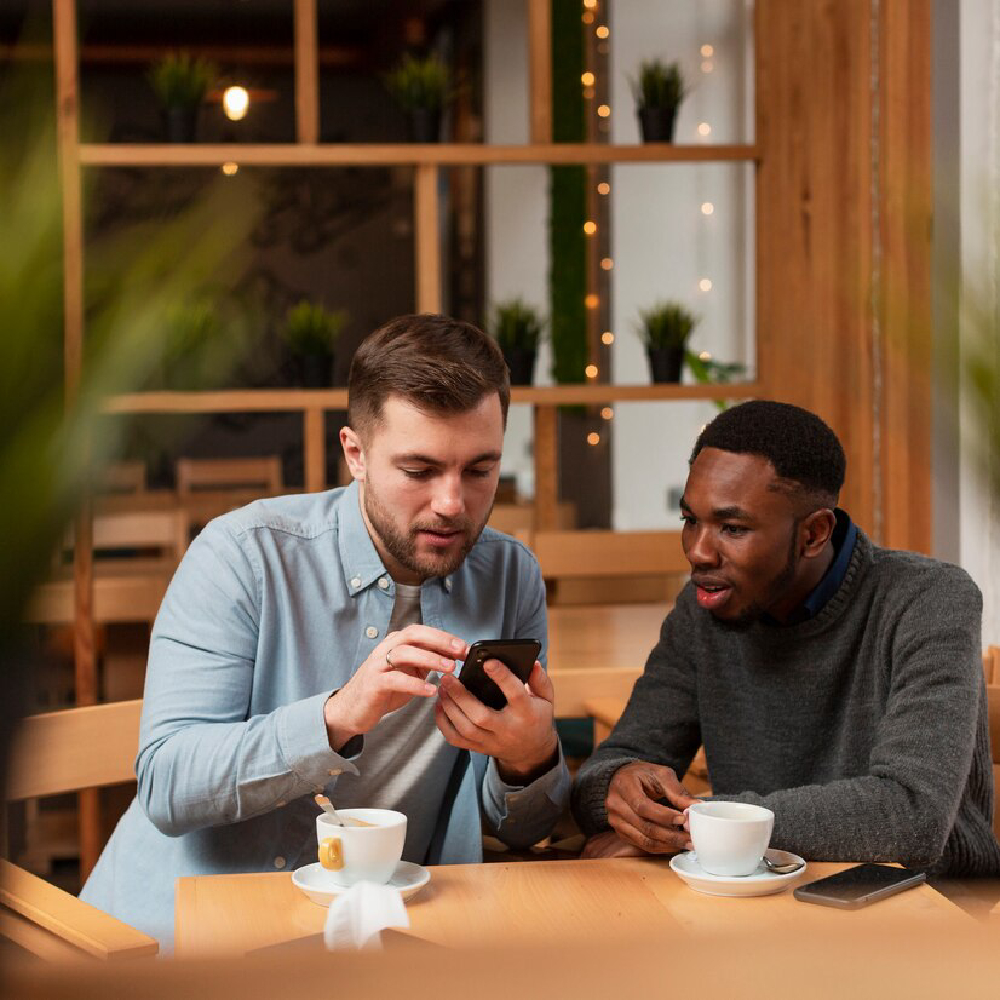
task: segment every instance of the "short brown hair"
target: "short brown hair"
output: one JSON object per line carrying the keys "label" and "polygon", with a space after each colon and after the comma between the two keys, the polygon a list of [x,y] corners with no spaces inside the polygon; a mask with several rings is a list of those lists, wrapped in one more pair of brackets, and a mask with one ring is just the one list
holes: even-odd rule
{"label": "short brown hair", "polygon": [[389,396],[398,395],[423,410],[435,413],[460,413],[470,411],[488,394],[498,392],[505,426],[510,396],[509,373],[502,353],[494,340],[470,323],[436,314],[398,316],[370,334],[359,346],[352,361],[349,378],[349,424],[359,434],[365,433],[381,419],[384,403]]}

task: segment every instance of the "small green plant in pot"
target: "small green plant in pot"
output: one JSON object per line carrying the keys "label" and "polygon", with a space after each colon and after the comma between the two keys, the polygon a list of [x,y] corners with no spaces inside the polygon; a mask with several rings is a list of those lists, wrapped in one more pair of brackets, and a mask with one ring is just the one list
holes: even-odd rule
{"label": "small green plant in pot", "polygon": [[662,141],[669,142],[673,140],[677,111],[685,95],[683,76],[678,62],[666,64],[659,60],[640,62],[638,77],[630,80],[634,95],[642,140],[646,142]]}
{"label": "small green plant in pot", "polygon": [[335,344],[347,320],[347,312],[326,310],[322,305],[302,299],[288,311],[283,329],[284,339],[293,360],[296,381],[303,386],[313,388],[329,387],[333,380],[333,365]]}
{"label": "small green plant in pot", "polygon": [[543,321],[536,310],[518,298],[498,303],[495,308],[491,331],[503,353],[510,372],[511,385],[531,385],[538,347],[542,335]]}
{"label": "small green plant in pot", "polygon": [[411,142],[439,142],[442,112],[452,96],[449,68],[439,57],[433,53],[422,59],[409,54],[404,55],[401,61],[385,76],[385,84],[391,95],[408,116]]}
{"label": "small green plant in pot", "polygon": [[218,74],[214,63],[202,57],[193,57],[188,51],[169,52],[151,66],[148,77],[163,110],[168,140],[172,142],[191,142],[196,138],[198,114],[207,92]]}
{"label": "small green plant in pot", "polygon": [[652,308],[639,313],[640,322],[639,330],[647,349],[653,383],[676,383],[680,381],[688,340],[700,320],[678,302],[669,300],[655,304]]}

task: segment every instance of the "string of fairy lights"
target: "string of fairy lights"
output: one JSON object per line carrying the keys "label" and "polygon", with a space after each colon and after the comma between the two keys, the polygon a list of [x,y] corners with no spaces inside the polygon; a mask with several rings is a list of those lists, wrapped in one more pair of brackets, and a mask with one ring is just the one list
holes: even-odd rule
{"label": "string of fairy lights", "polygon": [[[582,21],[587,31],[593,31],[596,53],[607,63],[611,33],[607,0],[582,0]],[[602,137],[610,134],[611,104],[599,96],[601,80],[593,68],[588,68],[580,75],[584,98],[593,109],[598,135]],[[602,309],[602,318],[611,321],[607,306],[610,296],[610,274],[615,265],[609,248],[599,259],[599,289],[586,292],[585,305],[588,315]],[[602,176],[596,183],[597,200],[590,200],[597,210],[583,224],[585,236],[598,237],[601,228],[597,216],[606,224],[610,214],[609,199],[612,190],[608,177]],[[705,41],[699,48],[701,74],[706,75],[714,72],[717,58],[714,44]],[[615,334],[608,321],[598,339],[605,354],[615,342]],[[593,360],[584,368],[587,381],[597,381],[601,375],[601,365]],[[696,128],[697,135],[703,142],[711,137],[713,130],[710,121],[700,120]],[[696,284],[700,293],[707,294],[713,290],[713,279],[704,272]],[[701,200],[699,207],[700,213],[707,219],[715,214],[715,204],[709,200]],[[587,443],[595,447],[602,442],[602,434],[597,429],[587,433]],[[614,419],[614,407],[607,405],[600,409],[600,418],[606,422]],[[708,351],[701,351],[699,357],[707,362],[713,357]]]}

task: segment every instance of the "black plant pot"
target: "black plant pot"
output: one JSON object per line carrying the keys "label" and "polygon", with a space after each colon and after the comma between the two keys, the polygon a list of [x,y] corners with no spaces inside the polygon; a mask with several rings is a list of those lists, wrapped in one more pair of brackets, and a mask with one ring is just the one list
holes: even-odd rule
{"label": "black plant pot", "polygon": [[533,381],[533,375],[536,358],[536,351],[522,348],[509,348],[504,350],[504,357],[510,372],[510,381],[512,385],[531,385]]}
{"label": "black plant pot", "polygon": [[189,143],[196,141],[199,111],[199,107],[176,107],[167,107],[163,112],[167,141],[173,143]]}
{"label": "black plant pot", "polygon": [[667,108],[659,107],[642,107],[637,110],[641,136],[643,142],[673,142],[676,114],[676,107]]}
{"label": "black plant pot", "polygon": [[653,383],[680,383],[685,354],[685,346],[654,347],[647,346],[651,375]]}
{"label": "black plant pot", "polygon": [[441,108],[414,108],[409,111],[408,121],[410,141],[418,143],[435,143],[440,141],[441,121]]}
{"label": "black plant pot", "polygon": [[307,388],[330,388],[333,382],[333,353],[312,353],[299,356],[297,362],[298,381],[301,386]]}

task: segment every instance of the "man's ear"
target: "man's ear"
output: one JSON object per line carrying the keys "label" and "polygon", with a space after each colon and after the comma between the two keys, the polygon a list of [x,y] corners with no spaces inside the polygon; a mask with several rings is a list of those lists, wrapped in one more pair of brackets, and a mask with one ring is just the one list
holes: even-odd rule
{"label": "man's ear", "polygon": [[820,555],[831,538],[836,525],[836,518],[834,512],[829,508],[823,508],[808,515],[801,523],[802,555],[806,558],[813,558]]}
{"label": "man's ear", "polygon": [[364,481],[366,477],[366,461],[363,446],[357,433],[349,426],[345,426],[340,429],[339,436],[340,441],[348,468],[354,480],[359,481]]}

